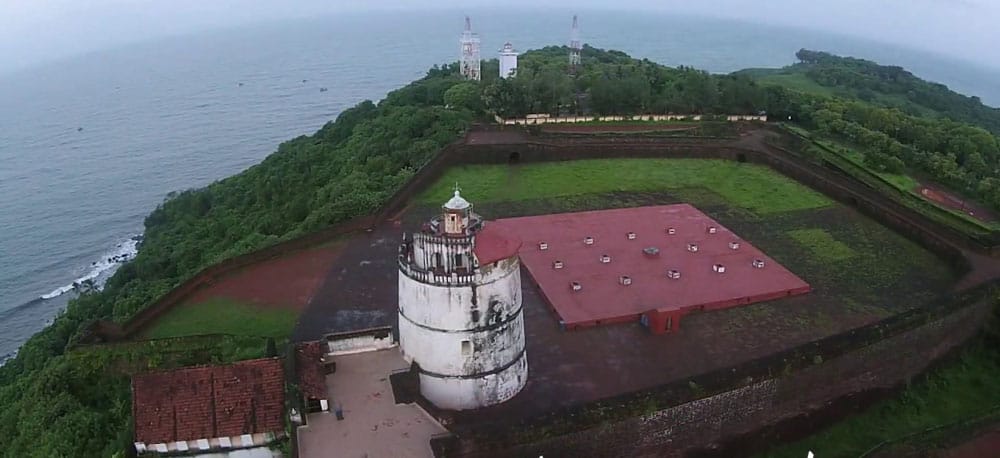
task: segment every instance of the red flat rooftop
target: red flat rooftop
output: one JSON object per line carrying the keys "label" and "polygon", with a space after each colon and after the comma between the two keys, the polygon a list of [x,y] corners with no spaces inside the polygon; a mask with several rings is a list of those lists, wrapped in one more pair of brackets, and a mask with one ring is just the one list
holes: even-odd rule
{"label": "red flat rooftop", "polygon": [[486,222],[481,230],[476,234],[475,238],[474,253],[480,265],[485,265],[517,255],[521,246],[521,241],[515,236],[507,232],[505,227],[496,225],[491,222]]}
{"label": "red flat rooftop", "polygon": [[670,205],[558,214],[503,219],[493,222],[494,228],[516,236],[523,242],[519,252],[521,260],[566,329],[642,319],[655,333],[676,330],[683,315],[692,311],[725,308],[807,293],[809,285],[759,250],[691,205]]}

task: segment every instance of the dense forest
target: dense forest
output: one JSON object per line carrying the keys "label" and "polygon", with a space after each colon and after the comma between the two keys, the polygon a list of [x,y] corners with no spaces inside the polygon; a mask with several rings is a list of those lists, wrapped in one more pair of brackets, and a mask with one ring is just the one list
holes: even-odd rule
{"label": "dense forest", "polygon": [[[532,113],[766,113],[852,142],[863,148],[871,166],[885,170],[918,169],[949,185],[980,195],[1000,209],[1000,148],[984,122],[961,118],[953,122],[911,114],[858,99],[821,96],[758,82],[749,74],[715,75],[686,67],[672,68],[587,46],[583,51],[583,66],[571,75],[564,47],[550,47],[522,54],[517,77],[499,80],[496,60],[483,62],[483,82],[464,81],[458,76],[456,63],[433,67],[425,77],[387,95],[379,104],[367,100],[345,111],[314,134],[286,141],[263,162],[237,175],[199,189],[172,193],[145,219],[145,238],[135,259],[119,269],[101,290],[80,295],[49,327],[32,337],[0,371],[0,450],[4,456],[111,456],[122,452],[132,440],[128,376],[131,371],[170,365],[171,343],[133,348],[123,356],[112,351],[69,351],[90,323],[103,318],[122,322],[207,265],[374,211],[441,148],[459,135],[473,122]],[[229,343],[217,348],[188,353],[172,363],[186,364],[228,360],[254,354],[256,342]],[[945,117],[952,102],[942,102],[941,115]],[[916,102],[928,107],[933,103],[917,95]],[[831,56],[820,65],[838,66]]]}

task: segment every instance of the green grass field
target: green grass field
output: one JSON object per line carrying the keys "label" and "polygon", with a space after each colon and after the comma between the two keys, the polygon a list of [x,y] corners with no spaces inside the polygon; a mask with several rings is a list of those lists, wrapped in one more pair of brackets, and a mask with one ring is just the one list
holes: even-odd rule
{"label": "green grass field", "polygon": [[765,214],[828,207],[834,203],[827,197],[765,167],[722,160],[692,159],[631,159],[627,160],[587,160],[534,164],[513,169],[505,165],[475,165],[452,168],[434,185],[417,198],[418,202],[430,204],[442,202],[449,196],[455,183],[459,183],[466,198],[480,203],[552,198],[577,195],[622,192],[691,191],[700,188],[720,196],[729,204],[757,214]]}
{"label": "green grass field", "polygon": [[223,334],[283,338],[289,336],[298,316],[298,311],[276,307],[262,307],[219,298],[214,298],[203,302],[182,304],[158,319],[154,325],[144,333],[144,337],[150,339],[212,334]]}
{"label": "green grass field", "polygon": [[884,440],[893,440],[931,428],[977,416],[1000,405],[1000,392],[995,381],[1000,380],[1000,364],[994,350],[970,349],[956,362],[938,370],[914,384],[897,397],[877,404],[864,412],[834,425],[828,429],[801,441],[777,448],[761,456],[800,458],[810,451],[823,458],[858,457]]}
{"label": "green grass field", "polygon": [[757,78],[758,82],[763,85],[774,85],[809,94],[831,97],[837,95],[835,91],[829,87],[823,86],[808,78],[805,74],[799,73],[775,73]]}
{"label": "green grass field", "polygon": [[825,261],[835,262],[849,259],[855,256],[856,252],[849,246],[842,242],[837,240],[828,232],[822,229],[814,228],[808,229],[801,229],[789,231],[788,234],[791,238],[807,249],[818,259]]}

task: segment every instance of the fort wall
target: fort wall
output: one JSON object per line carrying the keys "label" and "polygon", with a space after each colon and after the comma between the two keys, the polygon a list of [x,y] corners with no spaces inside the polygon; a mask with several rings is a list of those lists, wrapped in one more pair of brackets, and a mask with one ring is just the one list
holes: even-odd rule
{"label": "fort wall", "polygon": [[[995,283],[988,283],[876,323],[727,369],[547,415],[512,425],[477,426],[474,430],[455,425],[453,436],[435,439],[432,445],[439,456],[490,456],[500,454],[559,456],[588,455],[678,455],[686,453],[724,455],[803,435],[893,391],[975,334],[994,306]],[[967,236],[931,220],[828,166],[812,162],[774,144],[749,142],[738,139],[669,137],[652,135],[527,135],[519,131],[502,133],[506,141],[476,144],[470,136],[445,148],[384,204],[380,211],[208,267],[121,326],[100,322],[91,328],[91,343],[132,337],[166,311],[179,304],[197,290],[238,269],[365,230],[401,212],[412,197],[440,178],[448,167],[458,164],[529,162],[607,158],[664,157],[716,158],[767,165],[867,214],[929,248],[963,270],[972,269],[969,256],[999,254],[1000,250],[987,239]]]}
{"label": "fort wall", "polygon": [[514,425],[478,424],[466,430],[456,427],[454,436],[437,438],[432,445],[439,457],[513,456],[741,456],[764,450],[777,442],[799,438],[891,394],[975,335],[995,304],[995,286],[988,285],[941,300],[925,307],[743,364],[645,390],[555,412]]}

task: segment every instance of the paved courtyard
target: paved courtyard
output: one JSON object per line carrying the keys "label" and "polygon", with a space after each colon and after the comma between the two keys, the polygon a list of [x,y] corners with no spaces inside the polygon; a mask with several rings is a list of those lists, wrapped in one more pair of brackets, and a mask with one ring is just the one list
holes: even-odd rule
{"label": "paved courtyard", "polygon": [[[390,373],[409,368],[396,347],[391,349],[337,356],[332,358],[337,371],[327,376],[326,382],[331,404],[331,412],[308,414],[306,426],[301,427],[298,432],[299,455],[304,458],[337,457],[354,458],[405,457],[431,457],[430,438],[447,431],[415,404],[395,404],[389,380]],[[332,409],[339,404],[343,408],[344,419],[338,421]]]}

